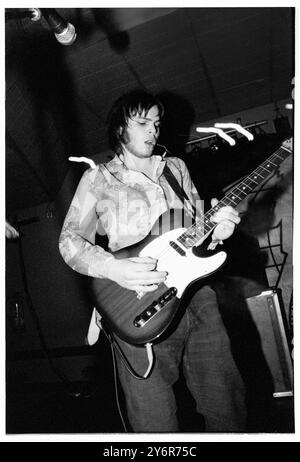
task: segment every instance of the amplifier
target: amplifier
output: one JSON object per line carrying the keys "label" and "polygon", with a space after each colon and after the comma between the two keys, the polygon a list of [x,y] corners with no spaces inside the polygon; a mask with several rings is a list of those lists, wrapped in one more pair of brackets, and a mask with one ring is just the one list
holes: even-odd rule
{"label": "amplifier", "polygon": [[287,335],[286,317],[280,301],[279,295],[276,289],[270,289],[259,294],[259,295],[246,299],[247,305],[251,316],[257,328],[260,337],[262,350],[274,381],[274,397],[280,397],[293,396],[293,365]]}

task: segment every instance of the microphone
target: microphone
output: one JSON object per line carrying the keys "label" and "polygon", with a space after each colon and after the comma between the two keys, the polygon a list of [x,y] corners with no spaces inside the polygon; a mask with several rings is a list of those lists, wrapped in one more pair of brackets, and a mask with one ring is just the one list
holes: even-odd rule
{"label": "microphone", "polygon": [[42,8],[42,13],[44,17],[54,34],[56,38],[59,43],[65,46],[72,45],[74,42],[77,36],[75,28],[71,23],[67,22],[59,15],[55,9],[49,8]]}

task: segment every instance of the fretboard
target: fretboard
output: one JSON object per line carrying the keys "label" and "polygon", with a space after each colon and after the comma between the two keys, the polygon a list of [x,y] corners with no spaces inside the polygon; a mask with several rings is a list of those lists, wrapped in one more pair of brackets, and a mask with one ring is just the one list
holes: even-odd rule
{"label": "fretboard", "polygon": [[235,207],[262,183],[269,177],[292,152],[291,150],[283,146],[282,146],[275,152],[248,176],[244,179],[219,201],[217,205],[213,207],[200,218],[196,219],[195,223],[177,238],[178,242],[187,249],[188,249],[194,246],[216,226],[216,223],[211,221],[211,217],[221,208],[225,206],[230,206]]}

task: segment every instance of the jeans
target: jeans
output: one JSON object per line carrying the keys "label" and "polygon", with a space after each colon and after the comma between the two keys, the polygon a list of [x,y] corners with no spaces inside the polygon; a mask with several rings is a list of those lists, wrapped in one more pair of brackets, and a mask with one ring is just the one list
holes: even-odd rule
{"label": "jeans", "polygon": [[[139,380],[131,375],[117,354],[117,361],[119,376],[125,396],[128,417],[134,432],[178,432],[177,407],[173,386],[179,376],[179,367],[181,363],[188,388],[196,402],[196,409],[205,418],[205,432],[245,432],[246,418],[245,392],[243,383],[231,354],[230,342],[219,312],[215,293],[210,287],[204,286],[193,297],[176,329],[168,338],[153,346],[155,361],[153,369],[149,377],[144,380]],[[119,345],[136,372],[142,375],[147,370],[148,362],[145,348],[132,346],[118,339]]]}

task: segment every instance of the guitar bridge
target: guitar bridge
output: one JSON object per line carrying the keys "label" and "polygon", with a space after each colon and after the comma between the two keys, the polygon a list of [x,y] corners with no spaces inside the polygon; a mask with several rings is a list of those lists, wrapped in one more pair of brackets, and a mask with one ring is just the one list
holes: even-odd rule
{"label": "guitar bridge", "polygon": [[149,305],[145,310],[134,319],[133,323],[135,327],[142,327],[148,322],[159,312],[160,312],[169,301],[176,296],[177,292],[177,288],[173,287],[167,290],[162,296],[160,296],[158,300],[156,300]]}

